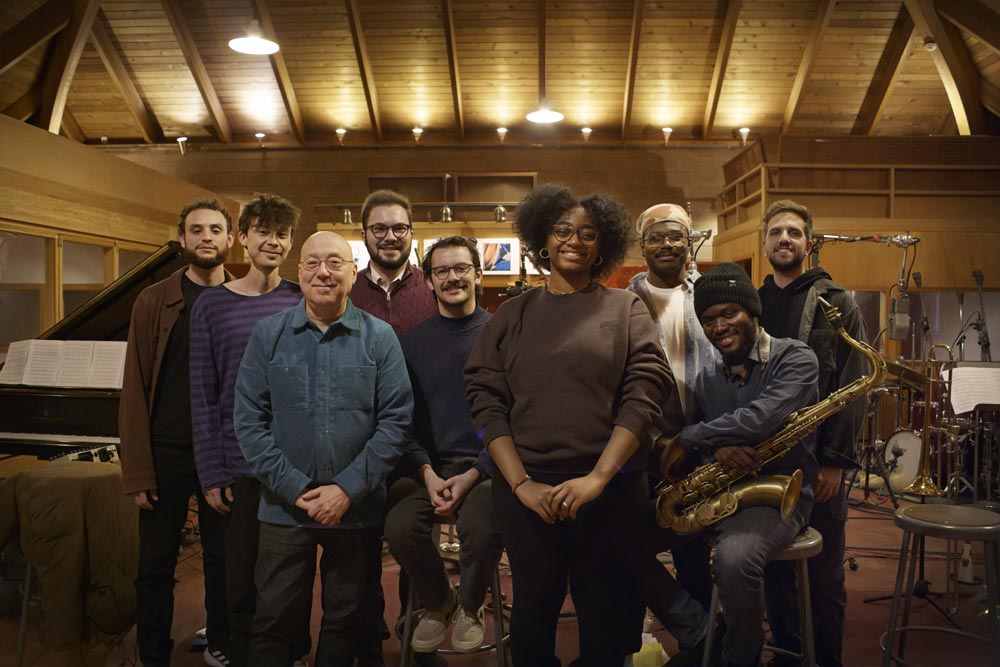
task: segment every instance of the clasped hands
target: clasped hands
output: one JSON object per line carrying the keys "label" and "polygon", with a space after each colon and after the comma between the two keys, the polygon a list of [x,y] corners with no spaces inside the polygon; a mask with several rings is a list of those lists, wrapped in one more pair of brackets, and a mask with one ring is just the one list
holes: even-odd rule
{"label": "clasped hands", "polygon": [[551,524],[569,518],[576,519],[578,510],[599,496],[607,483],[593,473],[582,477],[571,479],[555,486],[533,481],[528,481],[519,486],[515,494],[522,504],[532,510],[547,523]]}
{"label": "clasped hands", "polygon": [[450,516],[479,478],[479,473],[477,469],[471,468],[466,472],[444,479],[437,475],[430,466],[426,466],[422,469],[425,486],[430,500],[434,508],[434,515],[441,517]]}
{"label": "clasped hands", "polygon": [[325,526],[337,526],[350,507],[351,501],[341,487],[335,484],[330,484],[306,490],[295,500],[295,506],[306,511],[311,519]]}

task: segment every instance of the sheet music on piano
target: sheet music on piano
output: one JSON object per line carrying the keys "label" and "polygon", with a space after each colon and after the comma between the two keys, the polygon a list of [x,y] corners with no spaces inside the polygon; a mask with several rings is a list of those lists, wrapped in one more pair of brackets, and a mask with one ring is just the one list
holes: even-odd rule
{"label": "sheet music on piano", "polygon": [[10,345],[5,363],[0,372],[0,384],[53,387],[107,388],[118,389],[122,387],[126,346],[125,342],[117,341],[39,340],[16,341]]}

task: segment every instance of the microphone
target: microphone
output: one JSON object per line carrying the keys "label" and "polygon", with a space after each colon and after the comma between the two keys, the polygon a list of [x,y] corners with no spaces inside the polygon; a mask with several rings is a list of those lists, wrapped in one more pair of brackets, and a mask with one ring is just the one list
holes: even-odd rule
{"label": "microphone", "polygon": [[899,291],[892,297],[888,327],[888,337],[893,340],[906,340],[910,326],[910,316],[909,311],[910,302],[909,295],[904,291]]}
{"label": "microphone", "polygon": [[872,240],[873,236],[851,236],[828,234],[813,234],[813,238],[817,240],[836,242],[836,241],[847,242],[854,242],[859,241]]}
{"label": "microphone", "polygon": [[693,230],[689,232],[689,241],[693,243],[698,241],[710,239],[712,235],[712,230],[703,230],[699,231]]}
{"label": "microphone", "polygon": [[914,246],[922,240],[918,237],[912,236],[907,233],[887,236],[882,236],[878,234],[873,235],[870,239],[876,242],[883,242],[887,245],[894,245],[903,248]]}
{"label": "microphone", "polygon": [[919,272],[914,272],[912,275],[915,284],[918,289],[922,287],[922,274]]}

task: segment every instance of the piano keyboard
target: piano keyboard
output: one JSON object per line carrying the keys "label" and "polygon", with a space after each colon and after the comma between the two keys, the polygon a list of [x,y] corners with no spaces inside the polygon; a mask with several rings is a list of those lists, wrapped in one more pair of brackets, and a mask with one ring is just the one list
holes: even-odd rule
{"label": "piano keyboard", "polygon": [[22,433],[0,432],[0,441],[5,441],[61,445],[71,445],[75,447],[94,446],[117,446],[120,438],[105,436],[88,436],[68,434]]}

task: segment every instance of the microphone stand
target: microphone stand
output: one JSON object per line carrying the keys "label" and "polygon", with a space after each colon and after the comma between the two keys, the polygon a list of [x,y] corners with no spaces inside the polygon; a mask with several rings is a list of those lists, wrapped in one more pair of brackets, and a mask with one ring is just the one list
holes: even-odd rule
{"label": "microphone stand", "polygon": [[983,293],[984,275],[981,270],[975,269],[972,273],[978,289],[980,304],[979,314],[977,320],[971,325],[978,333],[978,340],[981,350],[981,361],[988,362],[992,362],[991,355],[990,344],[985,313],[985,309]]}
{"label": "microphone stand", "polygon": [[[965,329],[964,331],[964,327],[956,341],[956,345],[958,349],[958,361],[964,361]],[[959,308],[959,322],[964,326],[965,321],[963,312],[964,308],[964,291],[960,290],[957,293],[958,304]]]}

